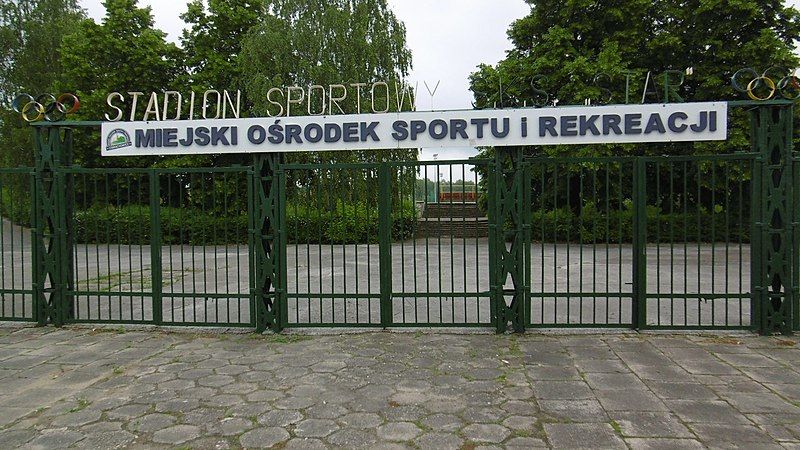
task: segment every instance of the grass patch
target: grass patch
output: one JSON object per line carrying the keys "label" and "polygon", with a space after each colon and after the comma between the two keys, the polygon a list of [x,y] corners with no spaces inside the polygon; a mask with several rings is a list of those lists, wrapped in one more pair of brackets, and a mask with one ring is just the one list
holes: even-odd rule
{"label": "grass patch", "polygon": [[290,334],[272,334],[268,335],[254,335],[253,338],[256,339],[263,340],[270,343],[281,344],[289,344],[311,340],[313,338],[311,336]]}
{"label": "grass patch", "polygon": [[77,401],[77,405],[68,411],[72,413],[78,412],[88,407],[91,403],[91,402],[84,398],[79,398]]}

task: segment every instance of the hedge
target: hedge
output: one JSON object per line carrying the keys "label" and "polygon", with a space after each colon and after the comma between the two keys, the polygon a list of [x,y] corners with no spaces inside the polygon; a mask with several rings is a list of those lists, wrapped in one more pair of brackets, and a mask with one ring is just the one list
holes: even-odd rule
{"label": "hedge", "polygon": [[[333,210],[317,210],[312,208],[288,206],[286,214],[286,226],[289,243],[333,244],[377,243],[378,239],[378,212],[376,207],[368,208],[362,205],[340,204]],[[244,244],[248,242],[248,220],[246,214],[228,215],[218,215],[200,210],[162,207],[160,211],[161,239],[163,245],[211,245]],[[148,245],[151,237],[150,212],[148,206],[131,206],[119,207],[96,207],[76,212],[74,224],[75,243],[98,243],[132,245]],[[408,204],[393,212],[392,239],[403,240],[412,235],[416,222],[416,212],[412,205]]]}
{"label": "hedge", "polygon": [[[631,208],[604,212],[587,206],[580,215],[567,208],[548,211],[533,211],[531,223],[532,241],[559,242],[574,242],[631,243],[633,235],[633,212]],[[749,212],[745,211],[745,217],[739,219],[738,212],[731,212],[727,217],[723,210],[708,211],[704,209],[670,214],[661,212],[658,208],[650,206],[646,208],[647,222],[647,238],[649,243],[655,243],[660,236],[660,242],[699,242],[724,241],[749,243],[750,235]]]}

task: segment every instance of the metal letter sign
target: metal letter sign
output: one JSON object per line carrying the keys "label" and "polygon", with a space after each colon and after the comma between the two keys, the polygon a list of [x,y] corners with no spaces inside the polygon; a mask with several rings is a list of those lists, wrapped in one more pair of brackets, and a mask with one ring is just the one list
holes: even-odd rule
{"label": "metal letter sign", "polygon": [[727,136],[727,102],[705,103],[623,105],[608,106],[394,113],[329,116],[183,121],[104,123],[102,127],[102,156],[116,156],[293,152],[310,151],[499,146],[633,143],[725,140]]}

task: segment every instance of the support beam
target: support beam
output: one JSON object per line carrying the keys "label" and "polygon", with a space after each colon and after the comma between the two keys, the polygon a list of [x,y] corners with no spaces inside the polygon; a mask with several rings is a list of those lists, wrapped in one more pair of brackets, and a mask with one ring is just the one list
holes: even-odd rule
{"label": "support beam", "polygon": [[254,298],[255,325],[258,332],[263,332],[270,328],[275,332],[281,332],[286,325],[286,300],[285,296],[286,264],[286,251],[282,218],[284,213],[282,207],[285,203],[285,193],[283,175],[280,168],[282,154],[258,154],[253,156],[253,189],[251,193],[251,265],[254,278],[252,285],[252,294]]}
{"label": "support beam", "polygon": [[754,227],[752,243],[753,261],[753,289],[752,320],[757,331],[765,335],[777,333],[789,334],[793,332],[798,299],[798,241],[795,237],[798,221],[793,185],[795,164],[792,138],[793,118],[793,105],[780,105],[758,106],[751,110],[753,151],[761,154],[753,179],[755,197],[753,212]]}
{"label": "support beam", "polygon": [[34,211],[33,275],[37,321],[40,326],[52,324],[60,327],[74,317],[74,306],[70,294],[73,290],[74,270],[71,250],[72,244],[70,229],[71,221],[71,191],[72,180],[60,169],[71,164],[72,142],[72,129],[59,127],[33,128],[35,147],[35,176],[33,197]]}
{"label": "support beam", "polygon": [[514,332],[521,333],[525,331],[530,292],[529,269],[530,215],[530,176],[524,165],[522,147],[497,147],[495,151],[495,162],[490,174],[490,273],[492,317],[497,333],[506,333],[510,324]]}

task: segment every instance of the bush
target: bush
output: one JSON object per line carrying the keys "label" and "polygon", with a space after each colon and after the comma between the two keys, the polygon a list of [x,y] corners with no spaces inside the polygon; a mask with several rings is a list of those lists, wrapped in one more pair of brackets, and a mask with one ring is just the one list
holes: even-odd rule
{"label": "bush", "polygon": [[[344,204],[340,203],[329,209],[320,209],[297,205],[290,205],[287,209],[287,236],[290,243],[326,244],[355,244],[378,243],[378,207],[365,207],[364,205]],[[406,240],[412,236],[416,225],[416,209],[409,201],[392,211],[392,229],[391,234],[393,240]]]}
{"label": "bush", "polygon": [[[591,206],[586,206],[580,215],[567,208],[548,211],[533,211],[531,220],[532,240],[552,242],[585,242],[631,243],[633,239],[633,210],[629,207],[608,212],[598,210]],[[705,210],[683,213],[663,213],[656,207],[648,206],[646,210],[647,241],[654,244],[660,236],[660,242],[711,242],[713,228],[714,240],[718,242],[726,240],[749,243],[749,224],[740,225],[737,217],[731,217],[727,224],[725,214],[721,209],[713,212]]]}
{"label": "bush", "polygon": [[[301,206],[289,205],[286,215],[286,230],[289,243],[334,244],[355,244],[376,243],[378,239],[378,211],[376,207],[366,208],[362,205],[340,204],[331,210],[318,210]],[[163,245],[212,245],[247,244],[249,224],[246,214],[223,216],[199,210],[161,207],[161,240]],[[74,224],[75,242],[93,244],[149,245],[151,237],[151,218],[149,206],[130,205],[122,207],[94,207],[76,212]],[[412,235],[416,222],[416,213],[412,204],[405,204],[393,212],[392,239],[397,240],[407,239]]]}
{"label": "bush", "polygon": [[0,213],[2,217],[9,220],[15,224],[27,227],[31,227],[32,206],[30,192],[26,189],[12,189],[4,186],[0,192]]}

